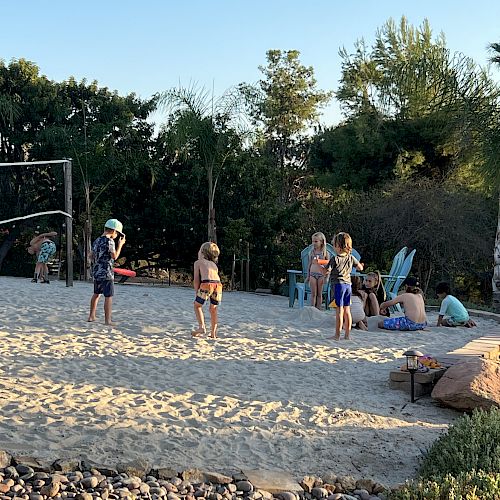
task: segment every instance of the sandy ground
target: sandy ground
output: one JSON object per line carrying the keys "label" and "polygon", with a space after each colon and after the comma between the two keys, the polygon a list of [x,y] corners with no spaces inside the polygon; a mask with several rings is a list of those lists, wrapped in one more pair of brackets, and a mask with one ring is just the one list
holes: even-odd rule
{"label": "sandy ground", "polygon": [[[413,475],[422,453],[459,414],[439,407],[429,398],[420,399],[415,405],[408,404],[408,394],[388,389],[388,372],[402,364],[404,350],[415,347],[430,355],[456,349],[474,338],[499,329],[499,325],[491,320],[477,319],[478,329],[433,328],[421,333],[353,332],[351,342],[329,340],[333,330],[334,314],[311,309],[289,309],[287,298],[240,293],[225,293],[220,310],[220,338],[216,341],[191,338],[189,332],[194,324],[192,290],[185,288],[160,288],[128,285],[115,287],[114,328],[103,326],[102,303],[98,309],[100,323],[86,323],[92,284],[79,283],[67,289],[62,281],[36,285],[25,279],[0,277],[0,447],[18,453],[56,459],[79,456],[110,465],[129,458],[144,457],[157,466],[192,467],[228,472],[242,468],[284,469],[299,479],[303,475],[327,472],[373,478],[391,486]],[[435,323],[435,313],[428,316]]]}

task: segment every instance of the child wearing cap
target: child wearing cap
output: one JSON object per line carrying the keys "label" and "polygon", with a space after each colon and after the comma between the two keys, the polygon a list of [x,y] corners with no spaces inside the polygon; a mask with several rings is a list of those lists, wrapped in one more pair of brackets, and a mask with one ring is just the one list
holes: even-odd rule
{"label": "child wearing cap", "polygon": [[418,280],[413,277],[409,277],[402,283],[405,287],[405,292],[399,295],[395,298],[391,300],[383,302],[380,306],[380,313],[385,314],[387,308],[393,306],[398,303],[402,304],[406,315],[399,317],[388,318],[378,323],[378,327],[383,329],[405,331],[414,331],[424,329],[427,325],[427,320],[425,310],[425,305],[423,297],[423,293],[419,286]]}
{"label": "child wearing cap", "polygon": [[[113,266],[114,262],[119,256],[126,240],[123,231],[123,226],[121,222],[116,219],[109,219],[105,225],[103,234],[93,242],[91,258],[92,258],[92,269],[91,273],[94,280],[94,292],[91,299],[88,321],[92,322],[96,320],[96,311],[97,305],[100,295],[104,295],[105,299],[104,305],[105,321],[105,325],[112,325],[112,298],[114,294],[114,279]],[[116,246],[114,240],[119,234],[120,237]]]}

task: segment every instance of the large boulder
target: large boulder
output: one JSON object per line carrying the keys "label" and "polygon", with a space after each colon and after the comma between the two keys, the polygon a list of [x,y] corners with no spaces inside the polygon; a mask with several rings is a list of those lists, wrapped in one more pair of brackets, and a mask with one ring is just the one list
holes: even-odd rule
{"label": "large boulder", "polygon": [[447,406],[463,411],[469,411],[475,408],[488,409],[493,406],[500,406],[500,363],[478,357],[464,362],[458,363],[450,367],[437,383],[431,395],[431,397]]}

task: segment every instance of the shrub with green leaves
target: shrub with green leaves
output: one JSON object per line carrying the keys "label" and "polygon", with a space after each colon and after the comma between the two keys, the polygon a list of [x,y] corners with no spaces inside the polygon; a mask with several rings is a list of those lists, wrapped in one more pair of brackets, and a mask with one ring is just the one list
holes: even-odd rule
{"label": "shrub with green leaves", "polygon": [[456,423],[449,428],[448,432],[439,438],[431,447],[420,469],[420,477],[424,479],[431,479],[449,474],[458,477],[461,473],[481,470],[487,473],[500,471],[500,409],[493,407],[490,411],[475,410],[471,416],[466,415],[458,419]]}
{"label": "shrub with green leaves", "polygon": [[488,474],[481,471],[479,472],[469,472],[460,474],[456,477],[447,475],[440,479],[414,481],[389,493],[390,500],[496,500],[500,499],[500,473],[495,474],[493,473]]}

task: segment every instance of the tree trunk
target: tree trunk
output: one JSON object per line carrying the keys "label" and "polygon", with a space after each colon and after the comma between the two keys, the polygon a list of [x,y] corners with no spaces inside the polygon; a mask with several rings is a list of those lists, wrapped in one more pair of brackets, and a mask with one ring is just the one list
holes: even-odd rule
{"label": "tree trunk", "polygon": [[498,217],[494,253],[494,267],[492,283],[493,295],[492,305],[494,313],[500,313],[500,190],[499,195]]}
{"label": "tree trunk", "polygon": [[216,230],[215,219],[214,196],[213,175],[213,169],[214,168],[210,167],[207,172],[208,184],[208,241],[217,242]]}
{"label": "tree trunk", "polygon": [[83,249],[84,259],[83,277],[84,281],[88,281],[90,277],[89,274],[90,265],[91,265],[90,259],[91,249],[92,227],[91,209],[90,202],[90,189],[88,185],[85,188],[86,212],[85,216],[84,233],[83,238],[84,240],[83,245],[84,245]]}

